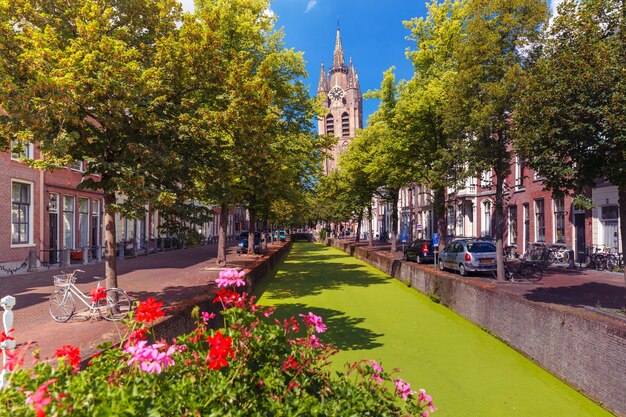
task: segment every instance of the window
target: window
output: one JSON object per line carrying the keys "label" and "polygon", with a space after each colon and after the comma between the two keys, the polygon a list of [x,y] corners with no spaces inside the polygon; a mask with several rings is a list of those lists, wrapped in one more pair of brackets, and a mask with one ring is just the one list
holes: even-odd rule
{"label": "window", "polygon": [[349,116],[347,112],[342,113],[342,136],[349,136],[350,134],[350,129]]}
{"label": "window", "polygon": [[100,226],[100,200],[93,200],[92,203],[92,246],[99,246],[100,242],[100,235],[101,231]]}
{"label": "window", "polygon": [[553,203],[554,205],[554,213],[555,235],[555,242],[561,243],[565,243],[565,218],[564,197],[561,196],[554,199]]}
{"label": "window", "polygon": [[524,188],[523,179],[524,181],[524,162],[522,158],[516,156],[515,161],[515,188],[516,190],[520,190]]}
{"label": "window", "polygon": [[463,234],[464,236],[464,223],[465,215],[464,204],[462,203],[458,205],[457,211],[457,215],[456,219],[457,223],[457,234],[462,236]]}
{"label": "window", "polygon": [[618,208],[617,204],[612,206],[606,206],[601,208],[602,212],[602,220],[617,220],[618,218]]}
{"label": "window", "polygon": [[545,233],[544,200],[540,199],[535,201],[535,231],[536,241],[542,242],[545,241]]}
{"label": "window", "polygon": [[11,155],[11,159],[16,160],[22,158],[33,159],[33,145],[30,143],[22,143],[18,141],[14,140],[11,143],[12,152]]}
{"label": "window", "polygon": [[448,235],[453,235],[454,233],[455,221],[455,213],[454,206],[450,205],[449,207],[448,205],[447,222],[447,229]]}
{"label": "window", "polygon": [[330,114],[329,113],[326,117],[325,121],[326,129],[326,134],[329,134],[334,135],[334,119],[332,115]]}
{"label": "window", "polygon": [[481,187],[484,188],[488,188],[492,187],[492,174],[491,170],[487,170],[482,172],[481,177]]}
{"label": "window", "polygon": [[517,245],[517,206],[510,206],[508,209],[508,239],[509,245]]}
{"label": "window", "polygon": [[30,237],[31,232],[30,228],[31,222],[31,184],[16,182],[12,182],[12,230],[12,244],[29,244],[31,240]]}
{"label": "window", "polygon": [[545,177],[541,175],[541,174],[536,171],[534,173],[534,180],[543,180],[544,178]]}
{"label": "window", "polygon": [[492,224],[491,220],[492,208],[492,202],[488,200],[482,203],[482,215],[481,236],[486,237],[492,237]]}
{"label": "window", "polygon": [[80,247],[87,247],[89,244],[89,198],[79,198],[79,216],[78,220],[79,224]]}
{"label": "window", "polygon": [[84,172],[84,165],[83,161],[74,161],[69,165],[70,169],[75,170],[80,172]]}
{"label": "window", "polygon": [[64,243],[64,247],[68,249],[74,249],[74,210],[75,200],[73,196],[63,196],[63,221]]}

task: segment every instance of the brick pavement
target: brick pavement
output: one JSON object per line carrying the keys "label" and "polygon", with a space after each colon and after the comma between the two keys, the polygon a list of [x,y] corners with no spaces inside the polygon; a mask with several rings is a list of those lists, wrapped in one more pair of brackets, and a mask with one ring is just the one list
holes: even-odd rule
{"label": "brick pavement", "polygon": [[[42,359],[49,358],[57,347],[68,343],[80,347],[83,357],[95,353],[99,344],[109,340],[118,340],[125,332],[125,327],[120,323],[114,323],[99,319],[94,319],[89,322],[81,318],[73,318],[65,323],[56,323],[51,317],[48,311],[48,299],[53,290],[53,275],[58,274],[61,269],[52,269],[28,274],[0,277],[0,298],[12,294],[16,299],[14,310],[14,323],[16,342],[20,346],[32,341],[31,350],[39,349]],[[133,300],[142,300],[148,297],[154,297],[165,303],[165,310],[176,302],[188,299],[210,290],[212,283],[219,274],[215,261],[217,248],[216,244],[144,256],[118,261],[118,286],[127,291]],[[84,292],[88,292],[97,285],[91,277],[104,275],[104,263],[84,265],[75,265],[62,269],[67,272],[77,269],[85,270],[84,274],[78,274],[77,287]],[[234,245],[228,249],[227,258],[229,266],[245,268],[255,263],[260,257],[256,255],[236,255]],[[77,301],[77,310],[81,307],[81,303]],[[30,362],[27,358],[26,365]]]}

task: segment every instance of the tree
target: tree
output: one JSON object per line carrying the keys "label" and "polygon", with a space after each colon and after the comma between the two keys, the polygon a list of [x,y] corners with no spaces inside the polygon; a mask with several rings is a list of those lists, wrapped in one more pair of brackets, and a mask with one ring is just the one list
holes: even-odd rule
{"label": "tree", "polygon": [[454,181],[459,175],[451,176],[450,171],[458,166],[463,151],[454,140],[459,132],[448,132],[445,127],[444,120],[446,97],[446,82],[455,76],[458,66],[454,53],[454,45],[462,41],[463,6],[461,1],[446,0],[441,3],[434,0],[427,5],[428,15],[424,18],[416,18],[404,23],[411,31],[411,37],[415,44],[415,50],[407,53],[414,65],[414,75],[403,90],[399,98],[396,110],[396,125],[403,127],[405,135],[409,138],[409,150],[412,160],[411,170],[414,182],[428,187],[432,191],[433,201],[433,216],[437,221],[436,229],[441,236],[445,236],[445,186],[454,185]]}
{"label": "tree", "polygon": [[[153,175],[172,165],[169,148],[173,131],[160,123],[159,108],[160,82],[154,60],[158,42],[177,30],[176,24],[180,15],[180,5],[174,0],[67,0],[60,4],[27,0],[1,0],[0,6],[0,106],[8,113],[0,118],[0,135],[5,139],[37,143],[44,158],[33,163],[37,168],[48,169],[60,168],[71,161],[86,161],[85,177],[98,174],[99,181],[87,180],[82,183],[84,187],[103,190],[105,203],[106,284],[110,287],[117,286],[114,215],[116,211],[141,207],[150,199],[158,197],[160,190],[160,177]],[[116,205],[115,192],[123,192],[128,198],[125,206]]]}
{"label": "tree", "polygon": [[444,115],[444,123],[448,132],[454,135],[467,150],[465,161],[470,173],[477,175],[482,171],[492,168],[495,175],[495,211],[496,215],[495,230],[497,258],[498,280],[504,281],[503,249],[505,180],[510,173],[510,163],[512,156],[511,115],[515,103],[516,93],[521,83],[520,72],[527,60],[526,48],[537,40],[541,25],[546,23],[548,14],[546,2],[542,0],[467,0],[463,7],[463,39],[454,46],[455,59],[458,63],[456,74],[446,83],[447,97]]}
{"label": "tree", "polygon": [[626,247],[626,83],[624,75],[626,68],[626,2],[615,0],[567,0],[561,4],[551,24],[544,32],[542,42],[536,50],[537,63],[526,71],[524,81],[513,116],[517,150],[526,160],[529,166],[537,170],[545,179],[545,188],[569,191],[580,194],[585,186],[595,187],[595,180],[605,179],[617,186],[619,196],[621,244]]}

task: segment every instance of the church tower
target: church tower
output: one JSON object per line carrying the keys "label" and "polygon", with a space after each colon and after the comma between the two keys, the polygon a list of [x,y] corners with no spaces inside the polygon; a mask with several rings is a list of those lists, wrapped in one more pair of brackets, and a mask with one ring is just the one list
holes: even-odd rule
{"label": "church tower", "polygon": [[318,121],[318,134],[331,134],[338,138],[338,142],[331,151],[332,159],[326,159],[324,166],[324,173],[327,174],[336,168],[339,156],[346,150],[350,142],[356,135],[357,129],[362,129],[362,97],[357,73],[350,58],[349,66],[345,65],[343,48],[338,27],[337,32],[332,66],[327,75],[323,62],[321,66],[320,77],[317,92],[317,96],[326,111],[325,115]]}

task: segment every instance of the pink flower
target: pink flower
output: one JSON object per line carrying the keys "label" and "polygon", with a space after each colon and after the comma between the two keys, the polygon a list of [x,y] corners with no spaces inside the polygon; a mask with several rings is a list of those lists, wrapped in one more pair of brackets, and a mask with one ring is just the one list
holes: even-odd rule
{"label": "pink flower", "polygon": [[404,401],[406,401],[409,395],[413,394],[412,390],[411,392],[410,384],[406,382],[399,378],[398,378],[394,380],[394,381],[396,389],[396,392],[401,395]]}
{"label": "pink flower", "polygon": [[383,380],[379,374],[372,374],[372,379],[373,379],[380,385],[382,385],[383,381]]}
{"label": "pink flower", "polygon": [[316,335],[312,334],[309,338],[309,347],[314,348],[321,348],[325,347],[320,343],[319,339]]}
{"label": "pink flower", "polygon": [[206,323],[208,322],[215,317],[215,313],[213,313],[203,312],[205,311],[201,312],[202,317],[204,322]]}
{"label": "pink flower", "polygon": [[[436,411],[436,409],[433,404],[431,396],[426,394],[425,390],[423,389],[419,389],[418,400],[419,403],[426,403],[425,405],[429,407],[430,412],[432,412]],[[421,415],[424,417],[428,417],[428,411],[424,411]]]}
{"label": "pink flower", "polygon": [[373,360],[369,361],[369,362],[375,372],[380,373],[384,372],[382,367],[377,361]]}
{"label": "pink flower", "polygon": [[174,364],[174,362],[171,358],[172,354],[178,350],[182,349],[185,345],[179,346],[173,345],[168,347],[163,343],[158,343],[148,346],[146,341],[142,340],[135,345],[126,347],[123,352],[128,353],[132,356],[127,365],[138,363],[141,370],[148,373],[155,373],[159,374],[169,366]]}
{"label": "pink flower", "polygon": [[48,386],[57,380],[53,378],[45,382],[38,387],[35,393],[28,393],[27,391],[28,396],[25,402],[27,404],[32,404],[37,416],[38,417],[46,417],[46,413],[43,408],[48,405],[52,401],[52,397],[47,397],[47,390]]}
{"label": "pink flower", "polygon": [[310,312],[306,315],[300,314],[300,317],[303,317],[304,319],[305,324],[309,327],[314,327],[316,332],[318,333],[322,333],[326,331],[326,326],[323,322],[322,318],[321,317],[316,315],[311,312]]}
{"label": "pink flower", "polygon": [[233,286],[238,287],[247,285],[244,279],[242,278],[246,275],[244,271],[238,271],[235,269],[227,269],[220,271],[219,276],[215,281],[218,287],[224,287]]}

